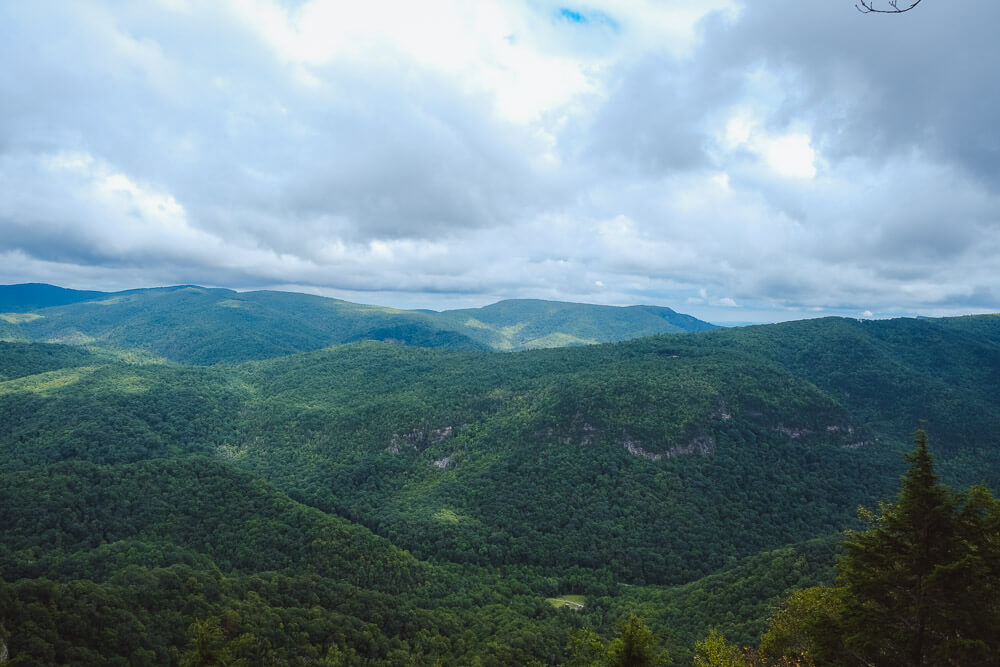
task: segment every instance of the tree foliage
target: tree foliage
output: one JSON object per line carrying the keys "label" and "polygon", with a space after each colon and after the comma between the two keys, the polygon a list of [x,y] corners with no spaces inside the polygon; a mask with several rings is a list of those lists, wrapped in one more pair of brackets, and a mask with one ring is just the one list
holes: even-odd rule
{"label": "tree foliage", "polygon": [[576,630],[570,634],[567,649],[568,657],[567,666],[584,667],[663,667],[670,664],[669,654],[659,648],[659,641],[643,620],[633,613],[628,618],[619,624],[616,636],[605,645],[590,628]]}
{"label": "tree foliage", "polygon": [[[573,653],[583,661],[648,657],[646,636],[637,625],[616,636],[615,623],[633,609],[679,664],[690,664],[697,640],[718,626],[701,657],[732,659],[722,633],[738,646],[757,641],[773,602],[800,587],[764,637],[769,663],[807,653],[829,664],[857,664],[868,650],[886,665],[901,645],[907,622],[885,621],[887,637],[865,638],[877,615],[922,610],[930,662],[980,665],[996,656],[998,511],[985,487],[958,494],[941,490],[928,457],[917,454],[900,498],[866,514],[868,529],[852,533],[859,577],[832,583],[837,536],[856,506],[890,494],[904,466],[897,456],[899,425],[926,415],[943,440],[941,474],[950,481],[1000,480],[993,442],[1000,414],[1000,318],[868,322],[834,319],[647,339],[612,345],[506,354],[424,349],[369,341],[264,361],[202,368],[155,362],[132,351],[0,342],[0,578],[0,640],[28,664],[177,664],[185,655],[252,664],[558,664]],[[929,521],[937,543],[924,553],[911,533],[918,519]],[[583,609],[553,609],[544,598],[566,594],[586,595]],[[217,360],[191,331],[173,331],[184,348]],[[267,356],[249,333],[232,359]],[[892,568],[932,562],[916,579]],[[897,592],[879,598],[879,586],[891,575]]]}
{"label": "tree foliage", "polygon": [[939,482],[924,431],[917,431],[914,450],[907,458],[910,464],[895,502],[880,503],[877,511],[861,510],[866,529],[848,532],[835,588],[813,588],[794,594],[774,618],[761,646],[771,655],[796,650],[808,651],[821,664],[843,664],[899,666],[996,664],[1000,659],[1000,607],[996,595],[1000,577],[1000,551],[997,528],[1000,523],[1000,505],[984,487],[974,487],[961,495]]}
{"label": "tree foliage", "polygon": [[737,646],[727,641],[717,628],[712,628],[708,636],[696,643],[695,650],[694,667],[742,667],[746,664],[743,651]]}

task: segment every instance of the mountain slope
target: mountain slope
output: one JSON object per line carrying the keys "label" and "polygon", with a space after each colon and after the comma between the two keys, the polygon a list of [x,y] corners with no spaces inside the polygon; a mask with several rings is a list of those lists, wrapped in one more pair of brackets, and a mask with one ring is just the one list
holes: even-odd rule
{"label": "mountain slope", "polygon": [[[621,340],[667,332],[709,330],[714,326],[664,307],[638,306],[625,308],[541,301],[506,301],[479,309],[443,312],[399,310],[289,292],[244,292],[188,286],[134,290],[109,294],[75,292],[45,285],[0,287],[0,299],[7,293],[12,311],[0,314],[0,339],[100,345],[113,348],[140,349],[172,361],[206,365],[272,358],[360,340],[377,340],[415,346],[460,349],[518,349],[574,345]],[[32,301],[28,296],[40,290],[49,296]]]}
{"label": "mountain slope", "polygon": [[892,488],[908,433],[922,418],[940,446],[943,470],[964,482],[1000,482],[992,447],[1000,416],[1000,347],[990,339],[934,320],[875,322],[832,319],[686,335],[668,335],[617,344],[505,354],[415,348],[367,342],[226,368],[207,369],[113,363],[99,357],[66,360],[74,367],[52,370],[52,360],[39,353],[35,375],[19,361],[18,377],[0,383],[0,401],[10,433],[3,450],[10,470],[74,457],[109,464],[191,453],[218,456],[270,480],[299,500],[358,521],[420,556],[503,567],[517,562],[552,574],[576,567],[633,582],[679,583],[702,576],[736,558],[830,532],[851,519],[856,505],[871,503]]}
{"label": "mountain slope", "polygon": [[[166,567],[187,562],[213,564],[224,572],[278,571],[294,565],[362,587],[397,593],[413,586],[427,574],[420,571],[421,564],[380,538],[344,520],[295,503],[269,485],[233,471],[223,463],[199,456],[106,467],[79,461],[61,463],[12,475],[0,493],[6,520],[0,530],[0,560],[5,578],[48,576],[63,580],[83,576],[101,582],[126,563],[148,567]],[[47,534],[60,534],[56,544],[35,552]],[[377,565],[378,572],[363,566],[366,561]]]}
{"label": "mountain slope", "polygon": [[366,338],[374,338],[415,345],[472,348],[481,347],[464,336],[440,326],[425,314],[357,304],[308,295],[278,292],[235,292],[230,290],[185,286],[120,292],[101,299],[36,310],[16,324],[20,333],[29,339],[79,344],[98,344],[119,348],[137,348],[181,363],[208,364],[268,358]]}
{"label": "mountain slope", "polygon": [[[521,564],[553,575],[576,567],[633,582],[681,583],[711,572],[730,560],[828,531],[850,518],[857,503],[872,501],[888,458],[844,408],[810,383],[769,362],[739,352],[665,349],[650,342],[508,354],[428,350],[369,342],[230,368],[185,368],[81,361],[86,365],[0,382],[0,407],[8,417],[10,437],[3,449],[9,470],[77,457],[106,465],[194,453],[219,457],[269,480],[295,498],[362,523],[419,556],[494,566]],[[674,345],[686,335],[652,340]]]}
{"label": "mountain slope", "polygon": [[[866,501],[885,469],[885,453],[841,406],[807,382],[770,363],[741,354],[638,350],[634,344],[531,352],[511,355],[446,353],[371,346],[324,351],[255,365],[252,376],[264,379],[246,438],[267,443],[267,451],[248,447],[242,462],[258,470],[277,456],[284,470],[271,469],[272,479],[296,495],[372,526],[418,555],[497,565],[525,563],[552,573],[575,567],[611,572],[629,582],[684,582],[740,557],[802,538],[849,520],[857,503]],[[849,468],[851,475],[829,474]]]}
{"label": "mountain slope", "polygon": [[498,643],[510,661],[525,665],[540,657],[559,656],[570,624],[523,585],[518,590],[489,572],[462,572],[422,563],[361,527],[293,501],[268,484],[233,470],[225,461],[183,456],[106,467],[74,460],[6,475],[0,494],[0,614],[4,652],[32,664],[199,664],[198,655],[218,664],[477,664],[490,661]]}
{"label": "mountain slope", "polygon": [[21,313],[47,307],[63,305],[102,298],[108,295],[106,292],[74,290],[41,283],[26,283],[14,285],[0,285],[0,313]]}
{"label": "mountain slope", "polygon": [[440,319],[450,323],[471,338],[498,350],[516,350],[621,341],[655,334],[706,331],[717,327],[688,315],[678,313],[669,308],[652,306],[619,307],[537,300],[504,300],[481,308],[445,311],[439,314]]}
{"label": "mountain slope", "polygon": [[[3,620],[63,609],[43,640],[57,652],[90,641],[73,619],[96,598],[141,626],[171,628],[157,646],[186,650],[185,627],[207,618],[230,624],[232,642],[252,629],[285,658],[304,646],[318,658],[332,646],[385,663],[393,651],[447,664],[561,662],[568,627],[587,623],[606,633],[628,608],[639,608],[654,625],[687,646],[714,624],[743,639],[760,630],[770,598],[827,576],[831,537],[851,524],[858,505],[870,506],[895,491],[910,430],[926,418],[945,481],[1000,486],[995,435],[1000,429],[1000,317],[864,322],[836,318],[682,335],[664,335],[611,344],[509,353],[421,348],[368,341],[248,363],[205,367],[160,363],[104,350],[32,343],[0,343],[0,452],[6,465],[0,475],[0,578],[24,578],[0,590]],[[310,561],[318,533],[328,529],[355,537],[335,542],[323,564]],[[555,610],[545,597],[586,595],[583,611]],[[363,550],[389,555],[365,567]],[[191,582],[165,590],[157,581]],[[282,626],[305,628],[296,640]]]}
{"label": "mountain slope", "polygon": [[995,398],[1000,394],[1000,317],[988,315],[962,318],[870,320],[827,318],[717,331],[684,340],[688,344],[706,349],[732,349],[769,359],[824,390],[864,422],[884,432],[906,433],[926,419],[928,434],[943,447],[991,443],[1000,419],[1000,406]]}

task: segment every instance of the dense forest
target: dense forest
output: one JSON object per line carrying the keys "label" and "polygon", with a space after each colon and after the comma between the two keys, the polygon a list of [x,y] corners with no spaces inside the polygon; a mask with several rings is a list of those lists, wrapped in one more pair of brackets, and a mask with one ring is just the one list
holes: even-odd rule
{"label": "dense forest", "polygon": [[[572,330],[577,341],[625,336],[618,323],[585,335],[579,309],[529,304],[512,316],[508,306],[476,316],[505,335],[466,335],[416,311],[363,327],[317,296],[296,329],[239,313],[242,306],[220,307],[212,291],[163,290],[170,316],[138,298],[36,294],[21,312],[4,314],[0,346],[0,476],[0,649],[25,664],[437,664],[472,665],[583,664],[780,664],[781,656],[823,664],[995,664],[998,511],[989,490],[1000,488],[994,440],[1000,416],[1000,316],[862,321],[837,318],[656,336],[607,344],[497,353]],[[906,632],[878,620],[889,599],[916,612],[927,631],[917,651]],[[879,593],[898,563],[913,567],[891,584],[906,592],[913,576],[928,593],[911,605],[902,593]],[[896,553],[916,529],[942,540],[926,553]],[[364,335],[418,322],[427,337]],[[257,293],[252,308],[286,308],[279,293]],[[206,316],[207,293],[231,321]],[[918,425],[924,429],[908,462],[902,458]]]}

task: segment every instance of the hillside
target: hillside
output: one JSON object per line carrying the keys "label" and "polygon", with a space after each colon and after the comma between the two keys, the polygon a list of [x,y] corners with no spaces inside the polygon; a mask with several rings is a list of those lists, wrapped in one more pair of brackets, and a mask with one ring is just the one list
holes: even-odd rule
{"label": "hillside", "polygon": [[118,292],[100,299],[30,311],[19,318],[7,317],[10,338],[76,344],[95,344],[117,348],[136,348],[179,363],[210,364],[269,358],[362,339],[374,339],[428,347],[475,348],[482,347],[460,333],[439,326],[426,314],[358,304],[309,295],[280,292],[244,292],[187,286]]}
{"label": "hillside", "polygon": [[[624,344],[508,355],[431,352],[374,346],[338,349],[266,362],[253,369],[253,376],[268,379],[254,398],[259,403],[245,439],[268,443],[268,454],[247,447],[241,461],[261,471],[275,455],[284,461],[286,483],[309,501],[370,525],[417,554],[492,565],[525,564],[553,573],[572,567],[603,570],[632,583],[678,583],[705,574],[734,558],[814,535],[814,531],[845,521],[878,483],[880,448],[850,449],[868,437],[847,412],[811,385],[772,364],[726,351],[715,354],[665,354]],[[827,469],[850,465],[866,461],[857,478],[828,477]],[[778,488],[796,498],[790,506],[773,504]],[[341,492],[361,487],[363,494]]]}
{"label": "hillside", "polygon": [[992,444],[993,434],[1000,417],[1000,408],[995,397],[1000,395],[1000,316],[987,315],[958,318],[871,320],[828,318],[716,331],[685,342],[706,349],[732,349],[768,359],[815,384],[866,424],[883,433],[904,433],[925,419],[927,431],[941,448]]}
{"label": "hillside", "polygon": [[479,309],[443,312],[402,310],[358,304],[306,294],[267,291],[245,292],[188,286],[133,290],[115,293],[77,292],[47,285],[0,285],[0,339],[98,345],[119,349],[138,349],[176,362],[207,365],[273,358],[361,340],[377,340],[412,346],[457,349],[518,349],[586,344],[622,340],[667,332],[700,331],[713,326],[663,307],[639,306],[625,308],[541,301],[506,301]]}
{"label": "hillside", "polygon": [[96,291],[86,291],[74,290],[41,283],[27,283],[14,285],[0,285],[0,313],[22,313],[48,307],[64,305],[107,297],[108,293]]}
{"label": "hillside", "polygon": [[[4,522],[0,529],[0,567],[10,586],[0,581],[0,615],[4,646],[30,664],[163,664],[249,661],[254,664],[386,664],[431,663],[472,664],[491,656],[490,640],[501,632],[522,647],[506,653],[516,660],[558,652],[568,629],[567,619],[551,612],[539,621],[529,621],[541,604],[524,589],[516,590],[489,573],[466,573],[422,563],[362,528],[293,501],[268,484],[236,472],[222,462],[196,457],[107,466],[71,461],[7,475],[0,496]],[[460,605],[449,597],[461,585],[476,599],[477,606]]]}
{"label": "hillside", "polygon": [[[265,632],[273,656],[287,655],[297,643],[318,656],[332,649],[376,662],[441,659],[445,664],[554,664],[563,660],[568,630],[584,623],[607,635],[630,608],[640,610],[680,660],[712,625],[743,641],[753,641],[774,602],[790,589],[828,580],[837,533],[853,523],[857,505],[871,506],[895,490],[909,433],[922,418],[936,443],[942,474],[951,483],[1000,485],[994,435],[1000,426],[1000,317],[864,322],[837,318],[648,338],[611,344],[505,353],[405,346],[371,340],[257,361],[206,367],[161,362],[121,350],[19,342],[0,343],[0,448],[5,460],[0,526],[0,600],[6,632],[26,633],[53,648],[49,662],[72,661],[66,641],[117,655],[181,655],[194,620],[217,619],[225,643]],[[134,627],[162,627],[152,639],[112,648],[118,639],[63,628],[96,596]],[[31,632],[19,619],[41,599],[55,600]],[[586,601],[578,611],[554,608],[546,599],[566,595]],[[265,616],[308,630],[296,635],[260,625]],[[183,292],[161,296],[204,303],[220,295]],[[145,590],[179,577],[193,589]]]}
{"label": "hillside", "polygon": [[619,341],[660,334],[705,331],[718,327],[665,307],[647,306],[618,307],[524,299],[502,301],[482,308],[453,310],[440,313],[440,319],[451,323],[468,336],[498,350],[514,350],[557,347]]}

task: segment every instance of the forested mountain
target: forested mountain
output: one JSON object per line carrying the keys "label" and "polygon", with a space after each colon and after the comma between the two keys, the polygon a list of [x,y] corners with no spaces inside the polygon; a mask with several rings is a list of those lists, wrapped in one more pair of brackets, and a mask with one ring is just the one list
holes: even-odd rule
{"label": "forested mountain", "polygon": [[[76,461],[29,469],[5,478],[0,562],[5,580],[17,580],[0,588],[3,640],[13,653],[34,664],[290,664],[300,661],[328,664],[408,664],[441,660],[467,665],[490,653],[489,639],[501,631],[517,639],[526,625],[525,651],[507,650],[510,656],[558,655],[570,620],[551,613],[539,623],[530,621],[547,603],[491,575],[423,564],[363,528],[292,501],[265,482],[238,473],[220,461],[196,457],[105,466]],[[457,604],[452,597],[464,588],[469,603]]]}
{"label": "forested mountain", "polygon": [[32,311],[19,317],[8,315],[7,338],[110,346],[116,348],[136,348],[173,361],[195,364],[211,364],[269,358],[362,339],[376,339],[427,347],[476,348],[483,347],[459,333],[436,324],[427,314],[358,304],[303,294],[265,291],[241,293],[229,290],[184,286],[119,292],[98,299]]}
{"label": "forested mountain", "polygon": [[96,291],[86,291],[74,290],[41,283],[27,283],[12,285],[0,285],[0,313],[22,313],[48,307],[69,304],[106,297],[108,293]]}
{"label": "forested mountain", "polygon": [[[924,419],[946,482],[1000,486],[995,434],[1000,426],[1000,317],[981,316],[935,320],[856,321],[836,318],[647,338],[611,344],[505,353],[475,349],[435,349],[367,341],[236,364],[201,366],[160,361],[112,343],[141,335],[130,325],[98,348],[11,341],[0,343],[0,450],[4,454],[0,537],[0,637],[12,652],[43,664],[120,659],[140,665],[244,660],[246,664],[281,664],[294,656],[320,664],[557,664],[569,660],[572,629],[588,626],[608,638],[632,611],[641,615],[680,665],[713,626],[737,642],[755,644],[777,602],[790,589],[831,583],[834,557],[844,527],[857,527],[856,508],[890,496],[896,489],[910,432]],[[149,296],[221,309],[216,292],[175,289]],[[177,347],[197,359],[200,341],[195,317],[189,329],[173,330]],[[119,305],[158,331],[157,321],[126,293]],[[246,307],[263,318],[273,293],[256,293]],[[58,319],[82,304],[45,309],[45,319]],[[112,304],[89,304],[99,319]]]}
{"label": "forested mountain", "polygon": [[443,312],[398,310],[297,293],[267,291],[245,292],[188,286],[133,290],[119,293],[79,292],[46,285],[0,285],[0,339],[87,344],[140,349],[169,360],[193,364],[210,364],[264,359],[362,340],[377,340],[414,346],[459,349],[519,349],[617,341],[661,333],[708,330],[714,326],[663,307],[639,306],[626,308],[541,301],[507,301],[480,309]]}
{"label": "forested mountain", "polygon": [[995,398],[1000,394],[1000,317],[993,315],[929,319],[856,320],[841,318],[827,318],[723,330],[684,340],[691,345],[713,349],[721,347],[764,357],[815,384],[865,423],[885,433],[906,433],[922,420],[927,420],[926,430],[939,448],[992,446],[993,432],[1000,417],[1000,406]]}
{"label": "forested mountain", "polygon": [[486,344],[492,349],[509,350],[556,347],[618,341],[664,333],[676,333],[712,330],[715,326],[665,307],[647,306],[618,307],[524,299],[502,301],[482,308],[443,311],[438,318],[453,324],[471,338]]}

